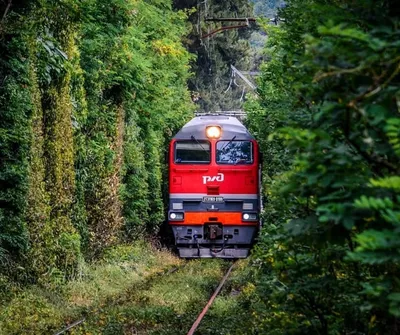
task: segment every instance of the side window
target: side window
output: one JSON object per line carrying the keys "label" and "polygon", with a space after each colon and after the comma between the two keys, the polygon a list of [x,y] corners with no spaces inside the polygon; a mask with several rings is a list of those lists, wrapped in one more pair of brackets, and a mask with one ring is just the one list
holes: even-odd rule
{"label": "side window", "polygon": [[241,164],[249,164],[253,163],[253,147],[252,142],[248,141],[217,141],[216,156],[216,160],[218,164],[234,164],[232,165]]}
{"label": "side window", "polygon": [[211,159],[210,142],[206,141],[198,141],[194,140],[192,141],[177,141],[175,144],[175,154],[174,152],[175,163],[198,163],[203,164],[210,163]]}

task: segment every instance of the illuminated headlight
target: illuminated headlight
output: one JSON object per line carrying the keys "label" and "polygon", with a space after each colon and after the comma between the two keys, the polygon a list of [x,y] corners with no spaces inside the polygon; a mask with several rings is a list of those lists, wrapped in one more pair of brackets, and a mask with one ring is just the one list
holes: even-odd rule
{"label": "illuminated headlight", "polygon": [[184,213],[180,212],[172,212],[169,214],[169,218],[172,220],[174,220],[179,221],[184,219]]}
{"label": "illuminated headlight", "polygon": [[259,218],[258,217],[256,213],[243,213],[242,218],[244,219],[242,220],[249,221],[255,221]]}
{"label": "illuminated headlight", "polygon": [[212,138],[216,139],[220,138],[221,134],[221,128],[217,126],[208,126],[210,127],[206,127],[206,135],[208,138]]}

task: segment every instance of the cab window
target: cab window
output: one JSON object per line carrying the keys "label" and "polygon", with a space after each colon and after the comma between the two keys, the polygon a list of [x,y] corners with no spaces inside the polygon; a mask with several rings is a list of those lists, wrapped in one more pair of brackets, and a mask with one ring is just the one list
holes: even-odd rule
{"label": "cab window", "polygon": [[203,164],[210,163],[211,159],[211,150],[210,142],[202,140],[197,141],[193,140],[194,141],[179,141],[175,142],[175,153],[174,157],[175,163],[196,163]]}
{"label": "cab window", "polygon": [[219,164],[231,164],[235,165],[240,164],[249,164],[253,163],[253,147],[252,142],[248,141],[218,141],[216,149],[216,162]]}

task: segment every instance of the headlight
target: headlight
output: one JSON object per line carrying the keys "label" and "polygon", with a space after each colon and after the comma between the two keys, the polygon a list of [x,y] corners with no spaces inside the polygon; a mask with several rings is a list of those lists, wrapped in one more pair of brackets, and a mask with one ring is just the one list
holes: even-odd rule
{"label": "headlight", "polygon": [[181,221],[184,219],[184,213],[180,212],[171,212],[169,215],[170,220]]}
{"label": "headlight", "polygon": [[257,221],[258,219],[258,215],[255,213],[243,213],[242,216],[243,220],[246,221]]}
{"label": "headlight", "polygon": [[220,138],[221,134],[221,128],[217,126],[210,126],[206,127],[206,134],[208,138],[212,138],[216,139]]}

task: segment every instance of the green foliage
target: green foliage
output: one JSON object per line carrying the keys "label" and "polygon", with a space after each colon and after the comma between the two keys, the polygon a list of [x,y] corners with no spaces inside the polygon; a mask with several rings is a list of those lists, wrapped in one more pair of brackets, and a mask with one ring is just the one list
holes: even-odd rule
{"label": "green foliage", "polygon": [[[52,274],[53,282],[45,288],[38,285],[23,286],[19,287],[0,275],[0,293],[2,297],[0,304],[0,334],[56,334],[73,321],[81,319],[83,315],[98,316],[111,303],[125,298],[133,288],[145,287],[144,283],[156,272],[166,272],[170,267],[179,265],[181,261],[169,253],[154,250],[146,243],[131,243],[127,245],[121,245],[105,250],[105,257],[92,264],[81,263],[79,269],[79,276],[66,282],[62,273],[54,271]],[[77,326],[69,331],[75,335],[79,331]]]}
{"label": "green foliage", "polygon": [[161,161],[160,151],[157,149],[169,144],[164,143],[160,138],[157,138],[157,134],[154,130],[150,129],[147,132],[143,131],[143,137],[147,139],[145,143],[145,167],[148,172],[148,176],[147,180],[149,189],[153,195],[150,197],[148,217],[149,217],[148,231],[156,232],[159,225],[156,223],[162,222],[164,217],[164,212],[162,192],[162,174],[160,161]]}
{"label": "green foliage", "polygon": [[[262,321],[262,330],[267,333],[276,334],[303,334],[308,333],[325,334],[346,333],[358,328],[362,332],[366,331],[360,323],[368,321],[358,308],[362,299],[356,295],[361,289],[360,284],[354,278],[356,268],[340,261],[346,253],[347,248],[336,245],[325,244],[324,252],[320,251],[321,247],[320,242],[315,238],[319,235],[310,227],[308,234],[310,241],[306,244],[294,234],[287,234],[289,232],[272,224],[265,228],[263,237],[255,253],[259,256],[256,261],[260,266],[265,266],[269,269],[263,272],[251,302],[251,309],[256,311],[258,322],[255,322],[255,328]],[[308,225],[317,224],[309,221]],[[255,299],[257,295],[262,298]]]}
{"label": "green foliage", "polygon": [[[160,3],[127,2],[121,4],[118,0],[113,4],[118,10],[114,18],[108,11],[109,5],[103,7],[102,2],[93,1],[86,3],[91,19],[84,23],[84,39],[82,45],[82,65],[85,71],[89,113],[87,122],[89,150],[87,151],[86,180],[86,201],[91,204],[88,209],[88,222],[92,235],[92,240],[101,241],[104,236],[101,221],[105,227],[122,221],[121,207],[125,218],[125,230],[130,238],[138,238],[146,232],[154,232],[164,215],[161,191],[161,164],[163,157],[162,143],[159,139],[170,126],[167,121],[174,117],[177,124],[181,124],[188,113],[188,93],[186,89],[186,81],[188,77],[187,64],[189,60],[189,55],[180,44],[179,40],[184,32],[184,21],[185,17],[182,13],[164,12],[164,5]],[[100,207],[95,205],[108,197],[115,204],[112,207],[108,200]],[[122,196],[122,204],[116,204],[115,190]],[[105,208],[113,210],[112,218],[106,218]],[[99,249],[111,243],[104,241],[94,248]],[[114,142],[116,131],[121,137],[119,142]],[[123,121],[120,114],[112,114],[118,111],[124,114]],[[110,24],[114,24],[115,28],[110,30]],[[115,111],[109,106],[115,106]]]}
{"label": "green foliage", "polygon": [[390,118],[386,120],[387,125],[386,125],[385,129],[384,129],[391,145],[397,156],[400,156],[400,122],[399,118]]}
{"label": "green foliage", "polygon": [[[158,268],[158,272],[151,276],[136,282],[136,285],[98,309],[97,313],[91,313],[85,323],[75,328],[75,334],[95,333],[116,334],[127,332],[135,332],[151,334],[185,334],[193,322],[193,316],[200,312],[201,306],[205,304],[226,269],[227,264],[218,260],[197,260],[189,263],[173,272],[168,272],[168,259],[165,264],[160,263],[159,255],[157,255],[155,264]],[[199,328],[199,332],[207,334],[215,334],[222,333],[225,328],[222,322],[204,322],[206,330]],[[219,308],[220,313],[222,308]]]}
{"label": "green foliage", "polygon": [[12,40],[0,39],[0,161],[0,248],[3,262],[0,266],[3,270],[4,261],[10,257],[18,258],[27,246],[27,233],[24,218],[26,206],[26,196],[28,188],[28,161],[29,145],[31,134],[31,130],[29,126],[29,118],[32,106],[29,91],[30,80],[29,75],[29,65],[26,59],[27,49],[21,36]]}
{"label": "green foliage", "polygon": [[0,270],[21,280],[36,281],[49,286],[75,276],[82,261],[82,256],[99,257],[104,249],[119,243],[123,238],[132,239],[156,232],[164,217],[163,195],[164,147],[171,134],[191,116],[192,107],[186,84],[189,74],[188,65],[191,57],[180,41],[186,30],[185,24],[186,16],[183,12],[173,12],[170,1],[114,1],[92,0],[84,2],[44,0],[14,5],[7,9],[0,4],[1,13],[5,14],[0,23],[0,159]]}
{"label": "green foliage", "polygon": [[[38,334],[42,334],[55,329],[62,321],[62,311],[58,309],[44,298],[29,292],[27,292],[13,299],[8,307],[4,309],[0,317],[0,321],[2,325],[2,329],[1,330],[3,334],[19,334],[23,333]],[[48,323],[50,319],[52,323]]]}
{"label": "green foliage", "polygon": [[[398,112],[399,72],[397,52],[399,32],[392,1],[356,1],[349,4],[343,0],[334,2],[291,0],[279,15],[286,21],[279,27],[265,27],[270,35],[266,51],[271,60],[264,65],[260,83],[260,100],[250,103],[249,125],[260,137],[268,178],[266,182],[265,227],[255,254],[260,282],[255,293],[264,308],[253,306],[260,315],[261,328],[270,334],[281,334],[283,329],[292,334],[387,333],[395,331],[398,314],[399,270],[399,195],[398,180],[400,172]],[[279,98],[283,107],[279,109]],[[277,318],[270,318],[272,312]]]}
{"label": "green foliage", "polygon": [[[30,161],[29,172],[29,191],[27,196],[28,206],[26,217],[29,233],[29,239],[30,245],[27,260],[24,265],[36,277],[40,277],[47,273],[49,269],[55,267],[54,253],[49,251],[53,248],[54,235],[50,219],[50,198],[46,188],[45,177],[44,146],[43,119],[43,115],[38,80],[33,66],[31,66],[30,71],[32,83],[31,94],[33,103],[32,118],[32,133],[31,148],[29,157]],[[35,53],[35,44],[31,44],[31,53]]]}
{"label": "green foliage", "polygon": [[132,116],[128,123],[125,136],[126,138],[124,152],[125,169],[124,174],[123,186],[121,193],[124,200],[124,206],[125,228],[126,233],[129,238],[134,238],[137,236],[142,236],[146,230],[146,226],[148,223],[148,215],[150,208],[149,200],[150,196],[149,191],[148,184],[143,182],[148,179],[148,173],[145,166],[144,151],[144,145],[140,135],[140,129]]}

